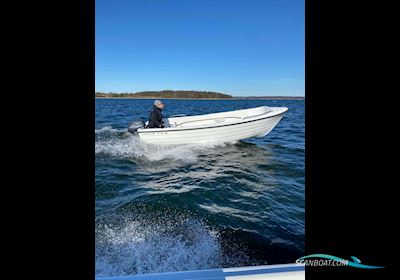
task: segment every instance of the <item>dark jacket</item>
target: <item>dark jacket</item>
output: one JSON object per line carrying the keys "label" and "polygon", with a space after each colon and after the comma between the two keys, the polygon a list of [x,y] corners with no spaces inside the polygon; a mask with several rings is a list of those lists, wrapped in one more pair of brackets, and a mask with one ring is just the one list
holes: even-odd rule
{"label": "dark jacket", "polygon": [[162,115],[162,110],[155,106],[154,105],[153,109],[150,114],[149,119],[149,123],[148,127],[151,128],[163,128]]}

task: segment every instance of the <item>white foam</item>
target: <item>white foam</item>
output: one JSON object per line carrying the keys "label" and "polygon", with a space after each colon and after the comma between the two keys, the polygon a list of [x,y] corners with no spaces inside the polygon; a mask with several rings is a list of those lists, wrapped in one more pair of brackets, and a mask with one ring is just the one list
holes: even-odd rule
{"label": "white foam", "polygon": [[136,159],[145,159],[149,161],[160,161],[168,159],[171,160],[179,160],[187,163],[196,162],[199,154],[217,146],[225,146],[221,144],[215,145],[216,144],[206,145],[191,145],[167,146],[147,144],[140,141],[138,137],[132,135],[125,130],[118,130],[111,127],[104,127],[95,131],[97,137],[95,145],[95,151],[96,155],[105,155],[135,160]]}
{"label": "white foam", "polygon": [[218,267],[220,256],[220,246],[214,232],[206,228],[204,224],[195,220],[186,220],[178,225],[166,222],[151,223],[150,221],[130,221],[121,227],[116,228],[114,227],[103,225],[96,230],[96,257],[95,268],[97,277],[104,276],[126,275],[150,273],[188,270],[214,268]]}
{"label": "white foam", "polygon": [[95,133],[110,132],[117,132],[122,130],[114,129],[110,126],[105,126],[107,127],[103,127],[99,129],[95,129]]}

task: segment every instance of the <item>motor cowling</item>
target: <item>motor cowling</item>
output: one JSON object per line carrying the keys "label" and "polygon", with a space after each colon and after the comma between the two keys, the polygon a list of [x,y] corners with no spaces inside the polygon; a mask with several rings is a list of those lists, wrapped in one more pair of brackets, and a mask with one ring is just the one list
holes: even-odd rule
{"label": "motor cowling", "polygon": [[143,128],[145,125],[145,123],[141,120],[137,120],[130,122],[128,126],[128,132],[132,133],[132,134],[136,133],[139,128]]}

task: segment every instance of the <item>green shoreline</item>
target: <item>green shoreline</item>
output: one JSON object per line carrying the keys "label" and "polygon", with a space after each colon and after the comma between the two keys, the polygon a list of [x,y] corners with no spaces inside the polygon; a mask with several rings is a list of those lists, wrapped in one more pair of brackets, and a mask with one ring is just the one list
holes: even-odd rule
{"label": "green shoreline", "polygon": [[261,96],[259,97],[242,97],[222,98],[175,98],[155,97],[95,97],[95,99],[138,99],[145,100],[149,99],[153,100],[157,99],[174,100],[174,99],[179,100],[305,100],[305,97],[283,97],[275,96],[277,97],[271,96],[272,97],[265,96]]}
{"label": "green shoreline", "polygon": [[218,92],[208,91],[184,90],[164,90],[160,91],[155,91],[129,92],[95,92],[95,98],[104,99],[109,99],[113,98],[122,99],[167,99],[190,100],[256,100],[298,100],[302,100],[305,98],[301,96],[281,96],[277,95],[273,96],[234,96],[227,94]]}

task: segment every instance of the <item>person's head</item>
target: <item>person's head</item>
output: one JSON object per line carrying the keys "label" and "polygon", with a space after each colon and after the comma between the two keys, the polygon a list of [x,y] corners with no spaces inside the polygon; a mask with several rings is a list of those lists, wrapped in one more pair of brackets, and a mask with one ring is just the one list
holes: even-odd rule
{"label": "person's head", "polygon": [[154,102],[154,106],[155,106],[160,109],[163,109],[164,107],[164,103],[160,100],[155,100]]}

